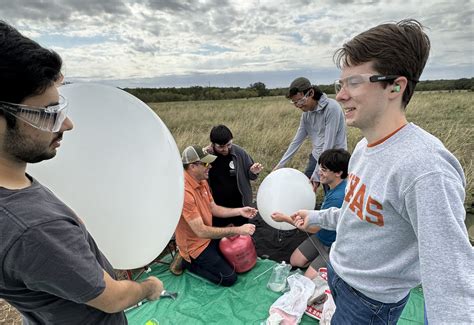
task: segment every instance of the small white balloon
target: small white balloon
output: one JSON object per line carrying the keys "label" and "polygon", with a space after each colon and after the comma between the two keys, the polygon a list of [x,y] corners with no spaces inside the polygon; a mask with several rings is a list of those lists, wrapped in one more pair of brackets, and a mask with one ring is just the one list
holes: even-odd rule
{"label": "small white balloon", "polygon": [[144,266],[154,260],[165,248],[174,232],[182,209],[184,196],[184,180],[182,164],[177,146],[169,130],[156,114],[144,103],[135,97],[119,89],[102,85],[86,84],[73,84],[60,87],[60,93],[66,97],[69,103],[69,116],[74,124],[74,129],[65,133],[56,157],[38,164],[30,164],[28,168],[30,174],[50,189],[83,219],[89,231],[97,243],[100,249],[116,269],[132,269]]}
{"label": "small white balloon", "polygon": [[315,208],[316,200],[315,194],[308,178],[301,172],[295,169],[289,168],[281,168],[272,172],[264,179],[259,188],[257,194],[257,206],[260,214],[265,222],[274,228],[281,230],[288,230],[295,229],[295,227],[285,222],[276,222],[271,218],[271,214],[275,212],[280,212],[288,216],[301,209],[307,209],[312,210]]}

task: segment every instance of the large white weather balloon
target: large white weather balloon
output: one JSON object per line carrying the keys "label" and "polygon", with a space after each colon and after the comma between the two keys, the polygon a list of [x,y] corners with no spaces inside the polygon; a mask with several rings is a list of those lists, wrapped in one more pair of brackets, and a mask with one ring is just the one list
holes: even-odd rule
{"label": "large white weather balloon", "polygon": [[271,217],[272,212],[280,212],[289,215],[301,209],[314,209],[316,201],[315,195],[307,177],[301,172],[295,169],[289,168],[281,168],[271,173],[264,179],[259,188],[257,194],[257,206],[260,214],[265,222],[274,228],[282,230],[288,230],[295,229],[295,227],[285,222],[276,222]]}
{"label": "large white weather balloon", "polygon": [[53,159],[29,166],[29,173],[47,186],[82,218],[99,247],[116,269],[131,269],[141,267],[149,263],[161,253],[168,243],[177,225],[182,208],[184,195],[184,177],[179,151],[173,138],[166,126],[148,106],[135,97],[119,89],[101,85],[87,84],[73,84],[60,87],[60,92],[69,101],[69,116],[74,124],[74,130],[65,133],[61,146]]}

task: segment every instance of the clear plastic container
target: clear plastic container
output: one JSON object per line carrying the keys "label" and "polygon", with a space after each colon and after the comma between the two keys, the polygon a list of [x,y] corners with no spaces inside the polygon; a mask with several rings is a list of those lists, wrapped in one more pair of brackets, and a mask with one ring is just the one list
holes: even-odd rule
{"label": "clear plastic container", "polygon": [[269,280],[267,284],[267,287],[271,290],[275,292],[281,292],[285,290],[286,286],[286,281],[290,271],[292,265],[286,264],[284,260],[283,262],[274,266],[272,273]]}

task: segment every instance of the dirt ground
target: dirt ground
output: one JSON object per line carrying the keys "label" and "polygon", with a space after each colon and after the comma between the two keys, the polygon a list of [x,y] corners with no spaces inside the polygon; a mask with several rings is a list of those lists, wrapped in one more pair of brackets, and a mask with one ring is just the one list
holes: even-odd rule
{"label": "dirt ground", "polygon": [[11,325],[18,325],[22,324],[21,317],[17,310],[2,299],[0,299],[0,324]]}

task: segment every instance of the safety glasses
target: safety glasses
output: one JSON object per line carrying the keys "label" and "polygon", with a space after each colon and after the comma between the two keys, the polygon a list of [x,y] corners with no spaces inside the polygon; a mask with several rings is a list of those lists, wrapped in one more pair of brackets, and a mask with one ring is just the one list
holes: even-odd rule
{"label": "safety glasses", "polygon": [[227,148],[229,149],[231,148],[233,143],[231,139],[228,143],[222,145],[218,144],[214,144],[215,147],[219,149],[223,149]]}
{"label": "safety glasses", "polygon": [[310,95],[311,89],[307,91],[307,92],[303,97],[299,99],[294,101],[290,99],[289,101],[291,104],[296,106],[303,105],[307,99]]}
{"label": "safety glasses", "polygon": [[361,74],[349,76],[343,79],[339,79],[334,82],[335,91],[337,95],[344,87],[347,91],[351,91],[359,87],[361,84],[369,82],[373,83],[374,82],[392,82],[396,79],[400,77],[399,75],[381,75]]}
{"label": "safety glasses", "polygon": [[203,167],[208,168],[211,164],[212,163],[197,162],[193,163],[193,164],[205,166]]}
{"label": "safety glasses", "polygon": [[58,104],[52,105],[45,107],[37,107],[0,101],[0,107],[3,111],[12,115],[35,128],[45,131],[53,132],[58,132],[67,116],[67,109],[68,103],[65,97],[59,94],[59,100]]}

